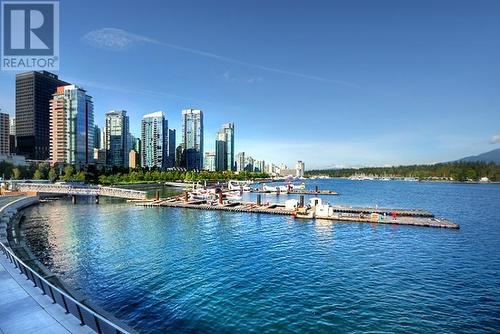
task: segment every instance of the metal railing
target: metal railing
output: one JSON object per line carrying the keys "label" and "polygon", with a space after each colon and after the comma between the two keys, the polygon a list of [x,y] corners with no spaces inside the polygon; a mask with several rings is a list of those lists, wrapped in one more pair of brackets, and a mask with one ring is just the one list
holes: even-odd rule
{"label": "metal railing", "polygon": [[2,243],[0,243],[1,250],[10,262],[23,274],[37,287],[42,291],[42,295],[46,295],[51,298],[54,304],[58,304],[65,309],[66,314],[71,314],[80,320],[82,326],[86,325],[99,334],[129,334],[130,332],[111,322],[84,305],[77,301],[66,293],[50,283],[27,265],[15,255]]}
{"label": "metal railing", "polygon": [[[21,273],[25,275],[27,279],[33,282],[34,286],[41,290],[42,295],[46,295],[51,298],[54,304],[57,304],[64,308],[67,314],[71,314],[77,318],[82,326],[87,326],[99,334],[131,334],[135,332],[125,329],[115,324],[76,300],[68,294],[49,282],[32,269],[15,255],[3,242],[0,242],[0,249],[6,257]],[[0,210],[0,215],[3,215],[11,207],[16,211],[26,206],[25,201],[30,198],[23,197],[5,205]]]}

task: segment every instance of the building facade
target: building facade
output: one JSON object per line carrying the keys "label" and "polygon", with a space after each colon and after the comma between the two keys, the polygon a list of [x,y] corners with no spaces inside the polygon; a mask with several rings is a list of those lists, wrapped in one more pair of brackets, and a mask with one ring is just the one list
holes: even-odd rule
{"label": "building facade", "polygon": [[141,166],[149,168],[166,168],[168,161],[168,121],[166,120],[163,112],[159,111],[151,114],[144,115],[141,122]]}
{"label": "building facade", "polygon": [[216,169],[216,161],[215,163],[216,157],[216,153],[214,152],[207,152],[205,153],[204,166],[204,170],[211,171],[215,171]]}
{"label": "building facade", "polygon": [[16,154],[17,152],[16,138],[16,134],[15,117],[11,117],[9,121],[10,145],[10,153],[12,154]]}
{"label": "building facade", "polygon": [[298,161],[295,168],[296,170],[296,177],[304,177],[305,167],[305,163],[302,161]]}
{"label": "building facade", "polygon": [[94,135],[94,121],[93,104],[91,96],[87,95],[86,91],[74,85],[65,85],[57,88],[52,100],[50,102],[50,111],[49,124],[50,128],[49,155],[52,164],[70,164],[79,167],[85,166],[93,161]]}
{"label": "building facade", "polygon": [[245,170],[245,152],[241,152],[237,154],[236,159],[236,169],[239,173],[240,172]]}
{"label": "building facade", "polygon": [[138,165],[138,156],[139,156],[138,152],[133,149],[129,151],[129,168],[134,169],[138,168],[141,165]]}
{"label": "building facade", "polygon": [[261,173],[265,172],[265,161],[263,160],[259,160],[254,162],[254,171],[257,172]]}
{"label": "building facade", "polygon": [[69,85],[69,83],[59,80],[57,75],[44,71],[33,71],[16,75],[16,109],[15,113],[17,150],[19,154],[26,156],[27,159],[44,160],[49,159],[50,133],[50,101],[57,89],[57,87]]}
{"label": "building facade", "polygon": [[99,149],[101,146],[101,129],[98,127],[100,126],[95,125],[94,128],[94,148],[95,148]]}
{"label": "building facade", "polygon": [[169,168],[174,167],[176,162],[176,130],[174,129],[169,129],[168,132],[168,145],[169,149],[168,150],[169,154],[168,165]]}
{"label": "building facade", "polygon": [[182,161],[185,168],[189,170],[203,170],[203,165],[204,144],[203,141],[204,132],[203,123],[203,113],[201,110],[191,109],[182,110],[182,139],[183,157]]}
{"label": "building facade", "polygon": [[9,114],[0,112],[0,154],[5,155],[7,155],[11,153],[10,141],[10,127]]}
{"label": "building facade", "polygon": [[227,170],[227,151],[226,153],[227,146],[226,137],[224,132],[223,131],[219,131],[217,135],[217,138],[215,142],[215,170],[218,171],[223,171]]}
{"label": "building facade", "polygon": [[112,110],[105,114],[106,123],[105,128],[106,139],[107,161],[107,166],[114,166],[128,168],[129,146],[129,118],[125,110]]}

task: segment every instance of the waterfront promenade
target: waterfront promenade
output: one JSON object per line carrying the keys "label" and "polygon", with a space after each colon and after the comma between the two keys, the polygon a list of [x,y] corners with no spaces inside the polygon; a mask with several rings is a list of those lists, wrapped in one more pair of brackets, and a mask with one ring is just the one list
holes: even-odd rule
{"label": "waterfront promenade", "polygon": [[124,329],[108,320],[68,294],[48,281],[48,276],[41,275],[27,265],[10,249],[7,238],[7,231],[8,225],[18,212],[24,208],[39,203],[38,196],[17,196],[15,197],[0,197],[0,334],[15,333],[72,333],[79,334],[86,333],[113,334],[130,333],[134,331]]}
{"label": "waterfront promenade", "polygon": [[64,309],[60,306],[52,301],[47,295],[43,295],[39,289],[29,280],[20,271],[5,255],[3,245],[6,244],[6,233],[7,223],[13,211],[6,208],[8,204],[21,201],[23,197],[4,197],[0,199],[1,212],[0,225],[0,235],[2,244],[0,248],[0,334],[17,333],[71,333],[80,334],[95,333],[92,329],[86,326],[81,326],[79,321],[72,314],[66,314]]}

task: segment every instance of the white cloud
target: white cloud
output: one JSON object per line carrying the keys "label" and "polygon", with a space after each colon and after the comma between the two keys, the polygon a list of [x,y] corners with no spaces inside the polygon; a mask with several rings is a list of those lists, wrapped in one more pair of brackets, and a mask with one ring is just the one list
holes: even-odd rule
{"label": "white cloud", "polygon": [[490,143],[493,144],[500,143],[500,135],[493,135],[490,140]]}
{"label": "white cloud", "polygon": [[149,37],[132,33],[121,29],[113,28],[103,28],[97,30],[91,31],[83,36],[83,41],[89,45],[98,48],[119,51],[127,49],[136,44],[146,43],[158,45],[172,49],[220,61],[244,66],[260,70],[304,79],[329,83],[350,87],[356,87],[355,84],[345,81],[332,79],[291,71],[250,63],[236,59],[200,50],[188,48],[173,44],[165,43]]}
{"label": "white cloud", "polygon": [[225,81],[239,83],[243,83],[252,84],[263,81],[263,78],[258,76],[236,76],[229,72],[224,72],[221,77]]}
{"label": "white cloud", "polygon": [[121,29],[111,28],[102,28],[102,29],[91,31],[83,36],[83,41],[87,44],[94,47],[103,49],[119,51],[124,50],[136,44],[144,43],[153,44],[161,44],[160,42],[145,36],[134,34]]}

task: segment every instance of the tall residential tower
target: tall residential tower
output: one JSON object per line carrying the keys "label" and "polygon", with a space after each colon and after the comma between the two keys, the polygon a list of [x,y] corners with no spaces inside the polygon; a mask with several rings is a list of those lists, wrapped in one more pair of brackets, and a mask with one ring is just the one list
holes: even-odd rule
{"label": "tall residential tower", "polygon": [[91,96],[87,95],[86,91],[74,85],[58,87],[50,103],[50,116],[49,120],[50,130],[50,159],[52,164],[71,164],[81,168],[93,161],[94,133],[94,121],[93,104]]}
{"label": "tall residential tower", "polygon": [[143,116],[141,123],[141,156],[140,158],[142,167],[155,168],[166,168],[168,163],[168,137],[169,133],[168,128],[168,121],[166,120],[163,112],[160,111],[148,114]]}
{"label": "tall residential tower", "polygon": [[33,71],[16,75],[16,131],[17,149],[18,153],[25,156],[29,159],[44,160],[49,159],[49,137],[50,129],[49,124],[50,106],[49,102],[56,91],[57,87],[69,85],[69,83],[59,80],[57,75],[44,71]]}
{"label": "tall residential tower", "polygon": [[125,110],[113,110],[106,113],[105,117],[106,121],[105,132],[106,136],[107,164],[109,166],[114,166],[128,168],[130,163],[128,162],[129,156],[129,118]]}
{"label": "tall residential tower", "polygon": [[184,167],[190,170],[203,170],[203,156],[204,152],[203,139],[204,134],[203,123],[203,113],[201,110],[191,109],[182,110],[182,145],[183,155],[182,160]]}

